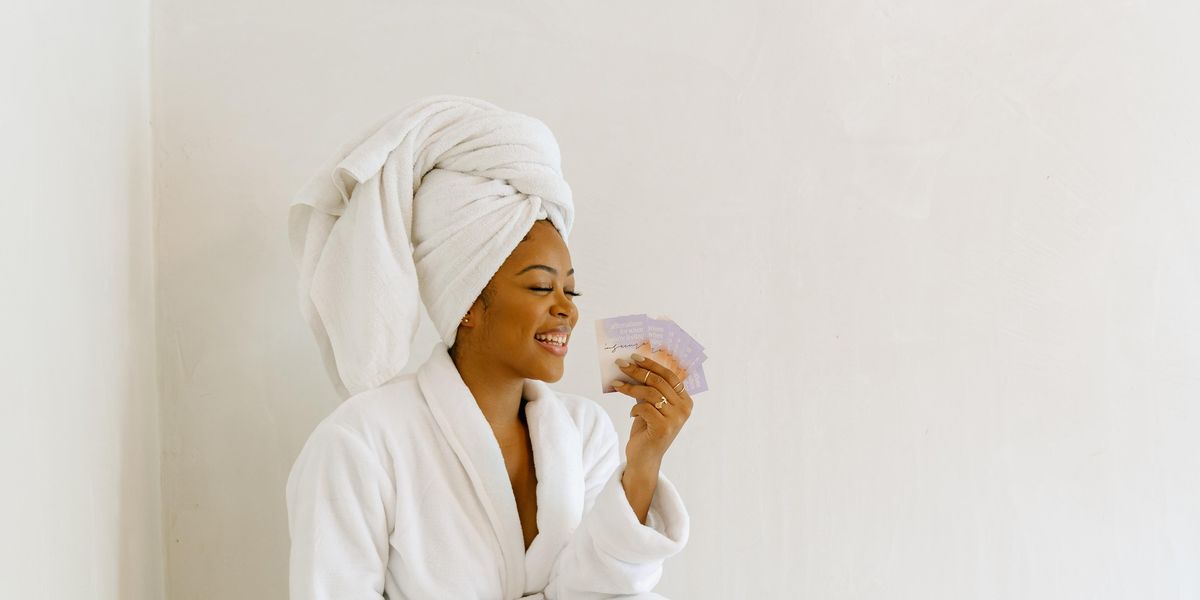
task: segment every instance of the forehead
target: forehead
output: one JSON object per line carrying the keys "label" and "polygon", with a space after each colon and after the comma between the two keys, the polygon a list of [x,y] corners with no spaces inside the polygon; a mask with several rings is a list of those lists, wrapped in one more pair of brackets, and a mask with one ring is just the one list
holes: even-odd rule
{"label": "forehead", "polygon": [[569,251],[557,230],[550,223],[538,220],[524,238],[513,251],[506,262],[506,267],[518,270],[523,269],[532,264],[543,264],[558,269],[563,273],[571,268],[571,261]]}

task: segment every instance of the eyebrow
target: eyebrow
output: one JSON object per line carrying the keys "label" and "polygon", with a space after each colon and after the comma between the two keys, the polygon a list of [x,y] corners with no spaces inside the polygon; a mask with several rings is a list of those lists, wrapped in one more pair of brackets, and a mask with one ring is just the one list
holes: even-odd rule
{"label": "eyebrow", "polygon": [[[551,267],[544,265],[538,264],[534,264],[536,265],[531,265],[523,269],[515,275],[518,276],[532,269],[539,269],[547,271],[557,276],[558,271]],[[576,269],[572,268],[567,273],[568,276],[572,275]]]}

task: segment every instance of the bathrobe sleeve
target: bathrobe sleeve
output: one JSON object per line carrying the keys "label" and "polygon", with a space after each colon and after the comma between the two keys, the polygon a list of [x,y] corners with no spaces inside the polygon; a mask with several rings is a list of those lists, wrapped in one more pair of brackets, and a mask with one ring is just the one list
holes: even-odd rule
{"label": "bathrobe sleeve", "polygon": [[289,534],[291,538],[289,565],[290,600],[380,600],[384,598],[384,582],[389,551],[390,507],[394,505],[395,489],[376,455],[359,434],[342,425],[324,422],[315,429],[296,460],[286,484]]}
{"label": "bathrobe sleeve", "polygon": [[645,526],[639,521],[626,496],[621,480],[625,465],[616,432],[609,416],[597,404],[598,414],[584,442],[585,496],[584,516],[575,532],[554,563],[545,592],[546,600],[595,600],[649,593],[660,580],[665,559],[681,551],[686,543],[689,530],[689,518],[681,498],[669,480],[660,472],[655,492],[650,505]]}

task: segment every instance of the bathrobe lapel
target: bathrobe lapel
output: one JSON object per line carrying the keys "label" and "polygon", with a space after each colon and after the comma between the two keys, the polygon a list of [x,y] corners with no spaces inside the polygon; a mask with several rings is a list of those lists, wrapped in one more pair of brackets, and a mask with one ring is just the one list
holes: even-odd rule
{"label": "bathrobe lapel", "polygon": [[526,379],[525,384],[526,412],[535,462],[538,534],[526,553],[517,505],[502,454],[494,434],[449,356],[447,346],[439,341],[429,358],[417,371],[417,379],[434,419],[461,463],[488,517],[502,555],[504,598],[519,598],[525,594],[527,583],[539,590],[546,584],[552,564],[580,522],[584,499],[581,439],[577,428],[556,394],[542,381]]}
{"label": "bathrobe lapel", "polygon": [[529,400],[525,408],[533,449],[537,482],[536,492],[538,503],[537,520],[539,532],[531,544],[526,557],[528,583],[526,591],[541,591],[547,583],[553,563],[572,536],[582,517],[585,492],[582,439],[577,426],[556,394],[544,381],[525,379],[524,396]]}

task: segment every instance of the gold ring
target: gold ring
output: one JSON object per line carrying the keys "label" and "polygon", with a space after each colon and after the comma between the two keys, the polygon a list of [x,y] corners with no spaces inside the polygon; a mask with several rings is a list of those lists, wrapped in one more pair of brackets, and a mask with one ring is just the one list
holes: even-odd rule
{"label": "gold ring", "polygon": [[663,396],[660,395],[661,399],[660,402],[656,403],[655,405],[657,409],[661,409],[664,404],[668,403],[667,399]]}
{"label": "gold ring", "polygon": [[[676,393],[681,393],[682,390],[680,389],[675,389]],[[678,383],[680,384],[676,384],[682,388],[683,386],[683,382]],[[673,388],[674,390],[674,387]]]}
{"label": "gold ring", "polygon": [[643,383],[646,384],[648,384],[648,376],[650,373],[651,372],[647,370],[645,375]]}

